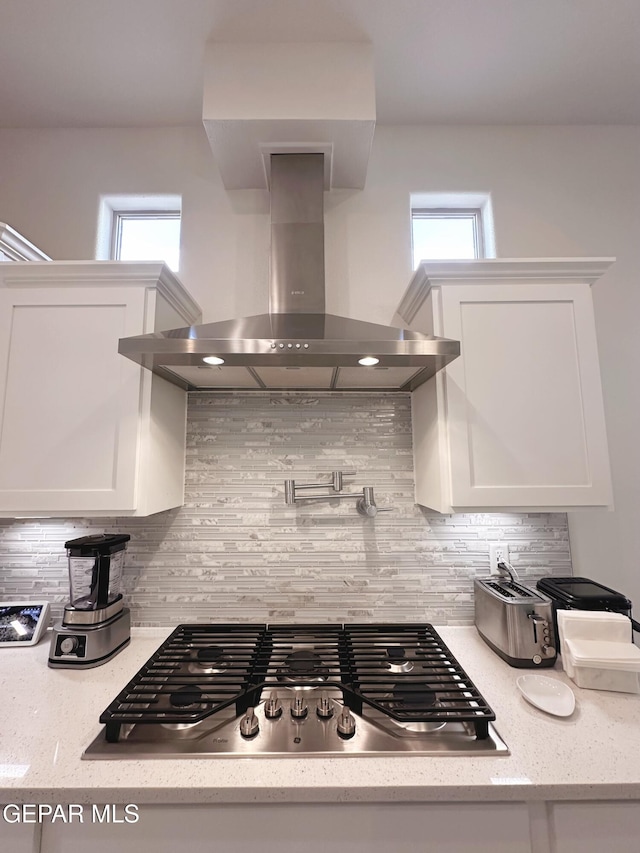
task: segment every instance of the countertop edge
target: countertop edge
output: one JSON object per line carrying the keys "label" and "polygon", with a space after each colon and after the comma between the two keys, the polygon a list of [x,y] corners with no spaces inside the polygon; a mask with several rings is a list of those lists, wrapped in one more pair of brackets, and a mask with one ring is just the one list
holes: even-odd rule
{"label": "countertop edge", "polygon": [[345,803],[413,803],[496,802],[640,801],[640,784],[606,784],[506,785],[380,786],[349,788],[330,786],[321,788],[285,787],[278,789],[255,787],[208,789],[183,787],[179,788],[64,788],[0,789],[0,802],[17,804],[32,803],[128,804],[165,806],[170,805],[216,805]]}

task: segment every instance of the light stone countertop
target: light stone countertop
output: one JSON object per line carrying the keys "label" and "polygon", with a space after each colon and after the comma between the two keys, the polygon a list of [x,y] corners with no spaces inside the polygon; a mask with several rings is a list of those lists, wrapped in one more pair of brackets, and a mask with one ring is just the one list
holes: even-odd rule
{"label": "light stone countertop", "polygon": [[569,680],[559,665],[543,673],[571,685],[576,696],[576,710],[569,718],[552,717],[528,704],[516,688],[516,678],[525,671],[511,668],[486,647],[473,627],[442,627],[437,629],[496,713],[496,728],[511,750],[510,757],[447,757],[258,758],[157,760],[81,761],[81,752],[100,731],[98,717],[172,629],[133,629],[131,645],[104,666],[82,671],[52,670],[47,665],[49,637],[34,648],[0,648],[0,802],[147,803],[385,802],[510,801],[598,799],[640,799],[640,695],[580,689]]}

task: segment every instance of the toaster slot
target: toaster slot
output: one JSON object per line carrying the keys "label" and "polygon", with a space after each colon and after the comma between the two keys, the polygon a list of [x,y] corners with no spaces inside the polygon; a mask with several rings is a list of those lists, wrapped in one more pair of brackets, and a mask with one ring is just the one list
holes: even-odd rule
{"label": "toaster slot", "polygon": [[538,598],[538,596],[533,592],[529,590],[524,587],[519,586],[513,582],[503,581],[503,586],[511,590],[516,593],[519,597],[526,598]]}
{"label": "toaster slot", "polygon": [[493,590],[503,597],[506,598],[514,598],[515,596],[508,589],[504,589],[502,585],[496,582],[490,581],[485,581],[484,584],[487,587]]}
{"label": "toaster slot", "polygon": [[535,601],[539,601],[540,597],[535,592],[512,581],[504,580],[487,580],[480,582],[486,587],[492,590],[505,599],[514,601],[520,599]]}

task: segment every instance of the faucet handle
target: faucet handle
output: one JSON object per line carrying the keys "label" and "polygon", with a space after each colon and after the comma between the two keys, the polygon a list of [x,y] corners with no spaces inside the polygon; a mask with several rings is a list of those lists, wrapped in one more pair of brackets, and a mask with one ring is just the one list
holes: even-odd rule
{"label": "faucet handle", "polygon": [[355,476],[356,472],[354,471],[332,471],[332,480],[331,485],[334,491],[338,492],[342,491],[344,485],[343,480],[344,477],[348,477]]}
{"label": "faucet handle", "polygon": [[376,517],[378,513],[385,512],[389,512],[394,511],[395,507],[378,507],[377,505],[373,505],[365,506],[361,500],[357,507],[360,514],[366,517],[372,518]]}
{"label": "faucet handle", "polygon": [[362,498],[357,501],[357,509],[359,513],[365,517],[374,518],[378,512],[378,507],[374,504],[368,503]]}
{"label": "faucet handle", "polygon": [[356,505],[359,513],[365,517],[374,518],[379,512],[392,511],[393,507],[378,507],[376,504],[372,487],[364,487],[362,497],[358,500]]}

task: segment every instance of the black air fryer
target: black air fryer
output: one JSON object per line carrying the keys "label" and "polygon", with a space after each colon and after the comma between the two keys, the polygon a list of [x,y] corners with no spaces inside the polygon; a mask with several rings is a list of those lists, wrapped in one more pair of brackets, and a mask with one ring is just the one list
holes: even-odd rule
{"label": "black air fryer", "polygon": [[548,577],[537,581],[537,588],[546,594],[554,603],[554,619],[557,609],[596,611],[604,611],[620,613],[628,617],[634,630],[640,632],[640,624],[632,618],[632,602],[621,593],[616,591],[590,579],[582,577]]}

